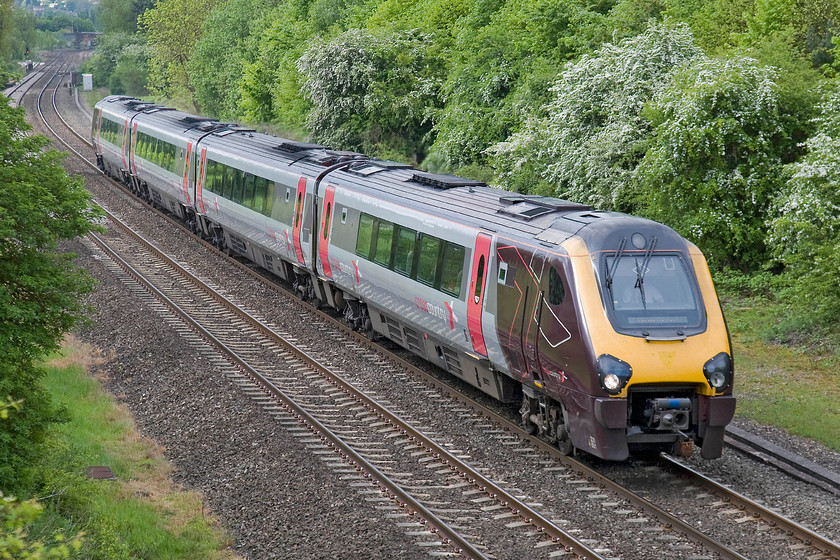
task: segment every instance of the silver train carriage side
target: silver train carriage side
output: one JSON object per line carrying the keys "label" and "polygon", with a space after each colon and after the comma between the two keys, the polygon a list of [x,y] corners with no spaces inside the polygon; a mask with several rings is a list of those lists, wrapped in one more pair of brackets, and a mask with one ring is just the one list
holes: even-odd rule
{"label": "silver train carriage side", "polygon": [[460,177],[427,174],[402,164],[283,139],[115,95],[102,100],[95,108],[93,136],[101,168],[132,186],[136,193],[180,216],[219,247],[240,254],[293,284],[300,297],[338,309],[356,330],[386,337],[501,401],[520,403],[523,426],[555,442],[566,453],[579,448],[604,459],[623,460],[636,448],[678,448],[690,440],[699,445],[704,459],[721,456],[724,430],[734,414],[732,353],[728,333],[705,259],[696,247],[662,224],[553,198],[506,193]]}

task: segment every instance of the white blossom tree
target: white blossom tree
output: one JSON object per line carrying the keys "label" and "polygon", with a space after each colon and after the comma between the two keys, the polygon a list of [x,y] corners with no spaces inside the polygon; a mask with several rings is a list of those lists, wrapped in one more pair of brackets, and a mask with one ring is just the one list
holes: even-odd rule
{"label": "white blossom tree", "polygon": [[700,246],[713,263],[747,271],[759,269],[766,259],[764,223],[771,201],[782,188],[782,160],[785,132],[779,109],[779,91],[775,81],[776,71],[744,55],[723,58],[699,59],[677,72],[671,83],[656,94],[644,113],[655,132],[655,136],[637,171],[637,181],[645,190],[645,214],[670,225]]}
{"label": "white blossom tree", "polygon": [[298,69],[304,80],[303,88],[313,105],[306,122],[314,139],[341,149],[358,150],[377,155],[391,155],[405,159],[422,160],[425,136],[431,129],[428,112],[437,102],[441,79],[427,48],[431,39],[420,32],[399,32],[380,37],[365,30],[351,29],[327,43],[314,41],[298,61]]}
{"label": "white blossom tree", "polygon": [[636,169],[652,133],[652,128],[642,114],[647,103],[670,82],[674,71],[704,55],[694,44],[688,26],[681,25],[652,24],[644,33],[616,44],[607,44],[593,54],[584,56],[578,61],[568,65],[552,88],[556,98],[547,106],[547,117],[530,120],[521,131],[491,148],[500,180],[509,189],[532,191],[535,183],[543,183],[537,190],[603,208],[628,210],[633,201],[632,184]]}
{"label": "white blossom tree", "polygon": [[822,115],[818,120],[820,127],[818,133],[805,142],[808,152],[804,158],[787,166],[790,177],[783,193],[776,199],[774,218],[770,220],[768,241],[774,256],[784,267],[790,286],[790,301],[807,310],[812,320],[817,323],[835,323],[840,313],[840,201],[840,88],[827,94],[821,106]]}

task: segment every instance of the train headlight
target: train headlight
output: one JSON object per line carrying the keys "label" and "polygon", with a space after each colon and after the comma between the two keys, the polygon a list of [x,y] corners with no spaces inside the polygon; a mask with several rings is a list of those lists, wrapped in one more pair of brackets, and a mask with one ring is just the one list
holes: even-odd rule
{"label": "train headlight", "polygon": [[721,352],[706,362],[703,368],[703,372],[709,383],[717,392],[721,392],[730,385],[732,378],[732,361],[730,356],[726,352]]}
{"label": "train headlight", "polygon": [[632,375],[632,369],[630,365],[623,361],[608,354],[604,354],[599,357],[597,361],[597,369],[601,386],[608,394],[615,395],[619,394],[627,384]]}

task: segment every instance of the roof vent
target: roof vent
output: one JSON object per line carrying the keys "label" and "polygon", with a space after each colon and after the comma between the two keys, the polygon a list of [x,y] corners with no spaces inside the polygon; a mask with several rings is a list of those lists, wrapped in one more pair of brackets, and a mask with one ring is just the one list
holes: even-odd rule
{"label": "roof vent", "polygon": [[415,172],[409,180],[416,183],[440,189],[447,189],[459,187],[472,187],[476,186],[487,187],[486,183],[451,175],[441,175],[422,172]]}
{"label": "roof vent", "polygon": [[180,119],[180,122],[192,125],[192,124],[208,122],[219,122],[215,119],[208,117],[202,117],[191,115],[186,115]]}
{"label": "roof vent", "polygon": [[590,210],[591,206],[561,199],[536,195],[528,195],[512,194],[499,197],[499,201],[502,205],[509,206],[514,206],[524,204],[541,207],[547,209],[547,211],[567,211],[572,210],[579,211]]}
{"label": "roof vent", "polygon": [[284,141],[273,149],[288,153],[296,153],[311,150],[320,150],[329,149],[325,146],[311,143],[306,143],[290,141]]}
{"label": "roof vent", "polygon": [[353,164],[347,168],[347,172],[364,177],[383,171],[389,170],[412,169],[411,165],[393,161],[374,159],[368,159]]}

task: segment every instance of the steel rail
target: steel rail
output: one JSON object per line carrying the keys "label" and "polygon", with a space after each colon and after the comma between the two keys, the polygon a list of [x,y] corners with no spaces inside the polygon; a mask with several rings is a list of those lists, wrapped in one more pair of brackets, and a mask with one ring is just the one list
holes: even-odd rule
{"label": "steel rail", "polygon": [[833,559],[840,560],[840,545],[822,536],[790,519],[763,506],[732,489],[725,486],[704,475],[698,471],[667,455],[663,454],[659,458],[668,465],[685,474],[736,506],[771,525],[789,533],[807,545],[816,549]]}

